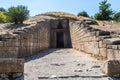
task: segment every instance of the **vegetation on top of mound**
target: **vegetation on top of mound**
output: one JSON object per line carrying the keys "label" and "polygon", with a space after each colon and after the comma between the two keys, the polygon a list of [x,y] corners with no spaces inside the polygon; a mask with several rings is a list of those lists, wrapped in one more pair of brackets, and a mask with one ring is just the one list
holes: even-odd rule
{"label": "vegetation on top of mound", "polygon": [[80,16],[89,17],[88,13],[85,11],[81,11],[83,12],[79,12],[77,16]]}
{"label": "vegetation on top of mound", "polygon": [[119,12],[115,13],[115,14],[113,18],[115,21],[120,22],[120,12]]}
{"label": "vegetation on top of mound", "polygon": [[5,14],[1,11],[0,12],[0,23],[2,23],[6,22],[6,18]]}
{"label": "vegetation on top of mound", "polygon": [[10,22],[14,22],[15,24],[19,23],[23,23],[23,21],[27,19],[29,16],[29,11],[26,6],[19,5],[16,7],[11,7],[9,8],[7,13],[8,19]]}
{"label": "vegetation on top of mound", "polygon": [[67,18],[71,19],[78,20],[77,16],[74,15],[69,13],[61,12],[48,12],[42,15],[45,15],[55,17]]}
{"label": "vegetation on top of mound", "polygon": [[114,12],[111,7],[111,4],[106,2],[108,1],[107,0],[103,0],[100,4],[99,2],[99,12],[94,15],[94,18],[97,20],[112,20],[112,15],[113,17]]}
{"label": "vegetation on top of mound", "polygon": [[120,26],[120,22],[116,22],[108,21],[103,20],[105,21],[101,20],[96,20],[97,23],[102,26],[104,25],[107,26],[105,25],[110,26],[119,27]]}
{"label": "vegetation on top of mound", "polygon": [[0,8],[0,23],[5,22],[12,22],[13,23],[14,21],[15,24],[19,23],[23,23],[23,21],[27,19],[29,16],[29,11],[26,6],[20,5],[19,5],[16,7],[13,6],[7,9],[7,10],[3,8]]}

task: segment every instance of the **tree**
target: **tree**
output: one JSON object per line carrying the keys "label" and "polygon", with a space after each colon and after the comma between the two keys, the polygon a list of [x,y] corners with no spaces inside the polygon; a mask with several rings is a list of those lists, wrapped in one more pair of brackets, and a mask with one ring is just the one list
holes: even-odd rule
{"label": "tree", "polygon": [[113,19],[118,22],[120,22],[120,12],[118,12],[114,15]]}
{"label": "tree", "polygon": [[79,12],[78,15],[79,16],[89,17],[89,16],[86,11],[81,11],[83,12]]}
{"label": "tree", "polygon": [[14,22],[15,24],[19,23],[23,23],[23,21],[27,19],[29,16],[29,11],[26,6],[18,5],[20,6],[15,7],[11,7],[8,9],[7,16],[8,14],[8,19],[10,22]]}
{"label": "tree", "polygon": [[6,9],[5,9],[1,7],[0,8],[1,13],[2,12],[6,12]]}
{"label": "tree", "polygon": [[6,22],[6,14],[5,16],[4,12],[0,11],[0,23]]}
{"label": "tree", "polygon": [[108,1],[106,0],[104,0],[100,3],[98,4],[100,4],[99,8],[99,12],[95,14],[94,18],[98,20],[111,20],[113,18],[111,17],[114,13],[113,10],[109,7],[111,7],[111,4],[106,2]]}

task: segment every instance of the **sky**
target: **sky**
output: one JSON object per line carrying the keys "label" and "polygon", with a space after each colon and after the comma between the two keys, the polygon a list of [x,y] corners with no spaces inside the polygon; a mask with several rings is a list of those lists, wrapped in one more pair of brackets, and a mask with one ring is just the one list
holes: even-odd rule
{"label": "sky", "polygon": [[[60,12],[58,11],[65,12],[71,13],[76,15],[80,12],[82,11],[86,11],[90,16],[93,16],[96,12],[97,14],[99,7],[99,3],[103,0],[0,0],[0,7],[2,7],[6,9],[7,9],[12,6],[23,5],[27,6],[28,8],[29,11],[30,9],[30,16],[32,16],[43,13],[48,12],[55,11]],[[109,0],[107,1],[111,4],[111,8],[116,11],[120,11],[119,4],[120,6],[120,0]]]}

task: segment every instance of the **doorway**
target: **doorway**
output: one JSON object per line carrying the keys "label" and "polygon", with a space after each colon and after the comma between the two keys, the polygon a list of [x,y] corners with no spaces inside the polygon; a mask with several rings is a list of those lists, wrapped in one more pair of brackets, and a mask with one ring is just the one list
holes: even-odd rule
{"label": "doorway", "polygon": [[64,48],[64,39],[63,32],[57,32],[56,39],[57,37],[56,42],[57,49],[58,48]]}

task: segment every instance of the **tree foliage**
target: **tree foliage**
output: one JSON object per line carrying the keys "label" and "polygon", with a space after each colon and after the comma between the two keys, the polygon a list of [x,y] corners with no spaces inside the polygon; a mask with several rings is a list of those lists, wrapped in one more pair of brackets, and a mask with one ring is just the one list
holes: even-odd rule
{"label": "tree foliage", "polygon": [[0,23],[6,22],[6,14],[5,16],[4,12],[0,11]]}
{"label": "tree foliage", "polygon": [[88,13],[85,11],[81,11],[83,12],[79,12],[78,15],[79,16],[89,17]]}
{"label": "tree foliage", "polygon": [[23,21],[27,19],[29,16],[29,11],[26,6],[18,5],[20,6],[15,7],[11,7],[8,9],[7,16],[8,14],[8,19],[10,22],[14,22],[15,24],[19,23],[23,23]]}
{"label": "tree foliage", "polygon": [[118,12],[114,15],[113,19],[118,22],[120,22],[120,12]]}
{"label": "tree foliage", "polygon": [[111,20],[112,19],[111,15],[115,14],[114,13],[112,9],[111,8],[110,9],[111,5],[110,3],[107,3],[107,0],[103,0],[100,4],[99,2],[100,6],[99,7],[99,12],[95,14],[94,18],[98,20]]}
{"label": "tree foliage", "polygon": [[5,9],[1,7],[0,6],[0,11],[5,13],[6,11],[6,9]]}

